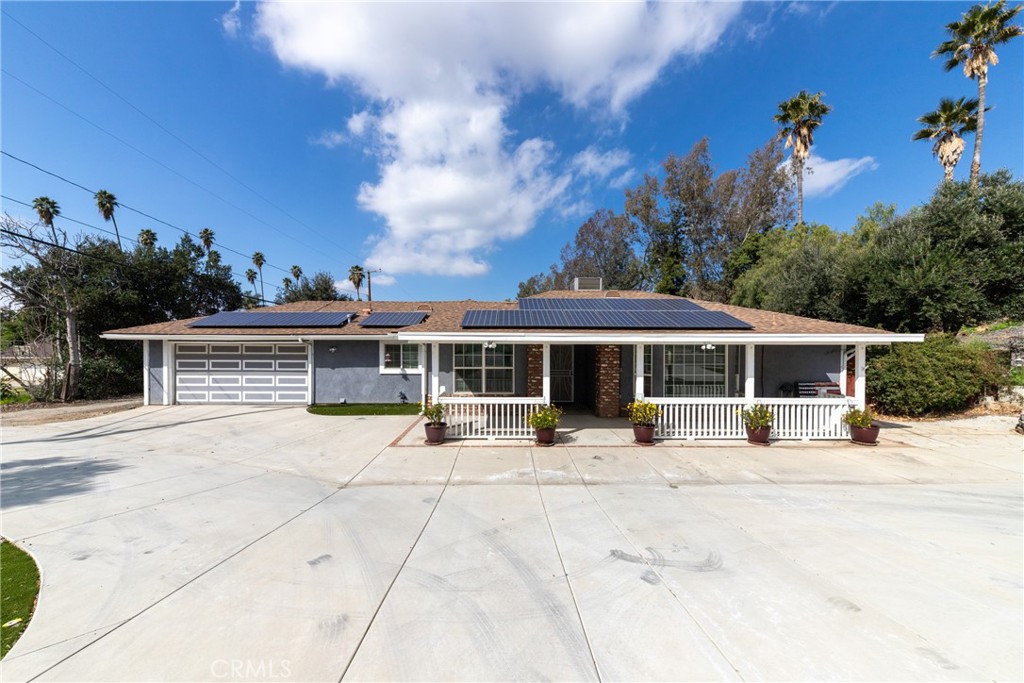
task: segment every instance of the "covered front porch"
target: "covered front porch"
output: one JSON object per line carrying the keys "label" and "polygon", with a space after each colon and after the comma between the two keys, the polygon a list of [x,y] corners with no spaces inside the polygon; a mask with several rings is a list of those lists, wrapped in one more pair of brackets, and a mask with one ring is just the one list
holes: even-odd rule
{"label": "covered front porch", "polygon": [[[739,410],[756,402],[766,405],[774,414],[773,439],[802,440],[841,440],[849,437],[842,417],[851,407],[864,407],[866,398],[866,344],[799,344],[727,343],[717,339],[685,344],[575,344],[559,343],[515,344],[514,358],[526,358],[525,388],[516,395],[484,396],[446,390],[441,379],[448,369],[432,362],[429,371],[430,401],[446,405],[449,439],[532,439],[534,431],[528,424],[529,415],[540,406],[551,404],[590,409],[599,420],[594,424],[609,424],[631,400],[643,399],[658,405],[663,411],[655,426],[657,439],[710,440],[744,439],[746,435]],[[440,343],[433,343],[430,358],[446,358]],[[585,416],[576,414],[562,420],[567,426]],[[587,402],[577,400],[582,393]]]}

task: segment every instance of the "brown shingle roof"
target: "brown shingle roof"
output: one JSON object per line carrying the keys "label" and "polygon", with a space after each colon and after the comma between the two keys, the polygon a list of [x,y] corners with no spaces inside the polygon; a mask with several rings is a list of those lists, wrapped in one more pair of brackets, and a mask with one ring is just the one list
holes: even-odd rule
{"label": "brown shingle roof", "polygon": [[[365,302],[349,301],[336,302],[304,301],[261,309],[261,312],[358,312],[357,318],[343,327],[311,328],[193,328],[188,326],[198,318],[111,330],[107,333],[144,336],[157,335],[189,335],[204,336],[217,335],[316,336],[329,335],[352,336],[376,336],[400,329],[404,331],[450,333],[462,331],[461,322],[464,312],[471,309],[517,309],[516,301],[488,302],[465,300],[461,301],[424,301],[418,302],[384,301]],[[752,330],[698,330],[699,334],[886,334],[883,330],[699,300],[692,301],[709,310],[723,311],[753,326]],[[428,316],[421,324],[400,328],[362,328],[359,323],[371,305],[374,312],[427,310]],[[548,298],[596,298],[614,296],[637,299],[676,298],[669,295],[638,291],[554,290],[536,296]],[[474,333],[523,333],[548,331],[535,329],[474,329]],[[574,333],[621,333],[625,330],[570,330]],[[649,330],[653,334],[663,334],[667,330]]]}

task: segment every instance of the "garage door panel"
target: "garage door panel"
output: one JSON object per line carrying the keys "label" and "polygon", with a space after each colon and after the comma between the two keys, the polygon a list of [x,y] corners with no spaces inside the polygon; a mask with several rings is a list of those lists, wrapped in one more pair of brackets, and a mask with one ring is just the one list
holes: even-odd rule
{"label": "garage door panel", "polygon": [[308,347],[294,344],[188,344],[178,345],[175,351],[176,385],[176,403],[279,403],[302,404],[308,403],[310,389]]}

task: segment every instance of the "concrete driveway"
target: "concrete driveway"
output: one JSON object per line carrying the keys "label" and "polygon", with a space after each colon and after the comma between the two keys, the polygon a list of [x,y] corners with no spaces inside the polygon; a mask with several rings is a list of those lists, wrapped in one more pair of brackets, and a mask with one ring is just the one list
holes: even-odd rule
{"label": "concrete driveway", "polygon": [[300,408],[153,407],[74,422],[3,429],[2,534],[29,549],[41,566],[43,586],[35,619],[2,665],[2,680],[710,680],[771,679],[1022,680],[1022,441],[1009,417],[888,428],[877,449],[838,444],[622,447],[601,445],[545,448],[495,445],[398,446],[413,417],[331,418],[311,416]]}

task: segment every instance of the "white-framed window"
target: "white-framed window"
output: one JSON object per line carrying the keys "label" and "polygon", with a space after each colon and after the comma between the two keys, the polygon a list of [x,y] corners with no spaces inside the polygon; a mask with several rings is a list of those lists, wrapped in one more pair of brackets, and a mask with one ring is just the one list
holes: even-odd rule
{"label": "white-framed window", "polygon": [[701,345],[666,345],[664,350],[665,386],[665,395],[669,397],[724,397],[726,393],[727,363],[726,346],[721,344],[703,344]]}
{"label": "white-framed window", "polygon": [[460,393],[507,395],[514,393],[514,344],[453,344],[453,369],[455,392]]}
{"label": "white-framed window", "polygon": [[[643,395],[646,399],[652,396],[653,380],[653,345],[645,343],[643,355]],[[633,376],[635,385],[636,371],[634,366]]]}
{"label": "white-framed window", "polygon": [[421,345],[414,343],[380,342],[380,373],[385,374],[416,373],[421,373],[423,364],[422,357]]}
{"label": "white-framed window", "polygon": [[177,354],[207,354],[207,344],[177,344],[176,348]]}

